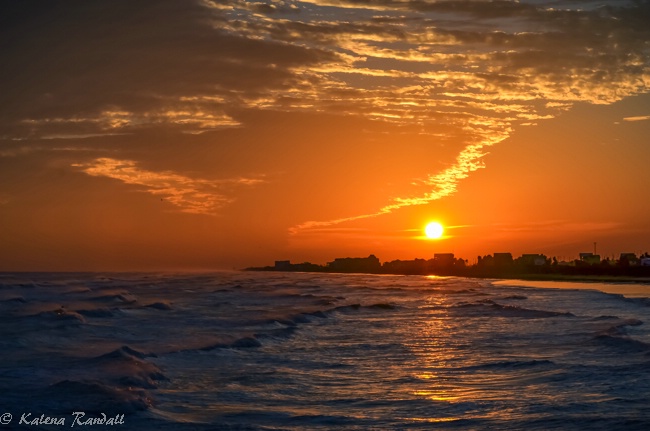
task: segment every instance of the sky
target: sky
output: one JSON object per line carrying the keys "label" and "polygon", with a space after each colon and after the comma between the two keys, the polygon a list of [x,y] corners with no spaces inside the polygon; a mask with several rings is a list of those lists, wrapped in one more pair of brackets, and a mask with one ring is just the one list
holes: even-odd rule
{"label": "sky", "polygon": [[[228,269],[268,265],[279,259],[323,264],[337,257],[375,255],[382,261],[422,258],[449,252],[469,260],[496,252],[541,253],[568,261],[587,251],[614,258],[621,252],[650,252],[650,1],[532,0],[307,0],[301,1],[185,0],[0,0],[0,271],[51,271]],[[423,227],[435,219],[446,227],[443,239],[425,239]]]}

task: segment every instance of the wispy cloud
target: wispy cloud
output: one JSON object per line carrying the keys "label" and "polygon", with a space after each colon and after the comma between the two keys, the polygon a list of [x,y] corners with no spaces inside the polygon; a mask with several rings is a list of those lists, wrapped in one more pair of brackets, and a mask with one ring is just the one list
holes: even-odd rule
{"label": "wispy cloud", "polygon": [[[193,100],[185,100],[179,99],[174,105],[174,109],[163,109],[141,113],[118,110],[106,110],[96,115],[83,117],[79,116],[42,118],[38,119],[30,118],[21,120],[21,125],[30,130],[29,134],[34,138],[45,139],[79,139],[104,136],[113,136],[131,132],[143,127],[151,127],[152,125],[175,126],[181,131],[189,133],[200,133],[221,128],[237,126],[241,124],[225,113],[216,111],[214,106],[209,110],[196,105]],[[211,101],[207,103],[221,103]]]}
{"label": "wispy cloud", "polygon": [[39,150],[39,148],[32,147],[28,146],[19,146],[21,147],[8,148],[0,150],[0,157],[15,157],[29,154]]}
{"label": "wispy cloud", "polygon": [[371,218],[390,213],[401,208],[411,206],[424,205],[451,195],[456,191],[457,184],[476,170],[484,168],[484,164],[481,159],[486,155],[486,148],[499,142],[506,137],[494,136],[486,139],[482,143],[468,146],[461,151],[453,165],[441,172],[419,181],[425,186],[430,187],[431,191],[420,196],[403,198],[399,197],[393,199],[393,202],[372,213],[340,218],[324,221],[309,221],[290,228],[289,232],[293,235],[324,228],[342,223]]}
{"label": "wispy cloud", "polygon": [[170,171],[153,171],[140,168],[136,162],[131,160],[121,160],[110,158],[98,158],[89,163],[73,165],[89,175],[99,177],[106,177],[121,181],[126,184],[137,186],[143,191],[160,197],[183,212],[195,214],[215,215],[218,209],[233,201],[232,195],[228,192],[234,187],[256,185],[262,183],[263,179],[241,177],[217,180],[197,179]]}
{"label": "wispy cloud", "polygon": [[627,117],[622,120],[626,121],[631,122],[641,121],[645,121],[650,120],[650,115],[646,116],[641,116]]}
{"label": "wispy cloud", "polygon": [[540,222],[531,222],[522,224],[510,225],[496,225],[495,229],[502,232],[528,232],[532,233],[549,232],[565,232],[569,233],[584,232],[600,232],[615,231],[621,228],[622,223],[613,221],[595,222],[582,222],[578,223],[564,220],[551,220]]}

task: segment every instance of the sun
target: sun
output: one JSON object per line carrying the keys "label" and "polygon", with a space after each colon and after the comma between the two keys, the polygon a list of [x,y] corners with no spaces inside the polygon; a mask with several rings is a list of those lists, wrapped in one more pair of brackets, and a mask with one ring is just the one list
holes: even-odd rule
{"label": "sun", "polygon": [[441,238],[444,232],[444,228],[440,223],[436,222],[432,222],[428,224],[427,224],[425,228],[425,234],[427,238],[432,239],[437,239]]}

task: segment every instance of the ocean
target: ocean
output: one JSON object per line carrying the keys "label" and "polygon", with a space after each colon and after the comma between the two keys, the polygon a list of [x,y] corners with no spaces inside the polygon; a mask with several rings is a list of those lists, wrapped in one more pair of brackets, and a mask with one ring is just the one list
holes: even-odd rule
{"label": "ocean", "polygon": [[258,272],[221,272],[213,273],[0,273],[0,430],[122,429],[215,430],[646,430],[650,428],[650,298],[650,285],[560,284],[534,287],[528,282],[425,276]]}

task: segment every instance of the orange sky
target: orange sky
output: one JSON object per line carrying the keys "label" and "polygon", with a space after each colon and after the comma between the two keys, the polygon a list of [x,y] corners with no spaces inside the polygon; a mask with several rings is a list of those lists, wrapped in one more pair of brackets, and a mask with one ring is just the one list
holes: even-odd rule
{"label": "orange sky", "polygon": [[[272,264],[275,259],[324,263],[337,257],[377,255],[380,260],[427,258],[441,251],[470,259],[495,252],[540,253],[568,260],[596,246],[602,255],[650,251],[649,201],[650,167],[650,1],[514,1],[334,0],[278,1],[146,0],[50,1],[0,2],[0,270],[163,270],[236,268]],[[424,224],[435,219],[447,226],[444,239],[422,240]]]}

